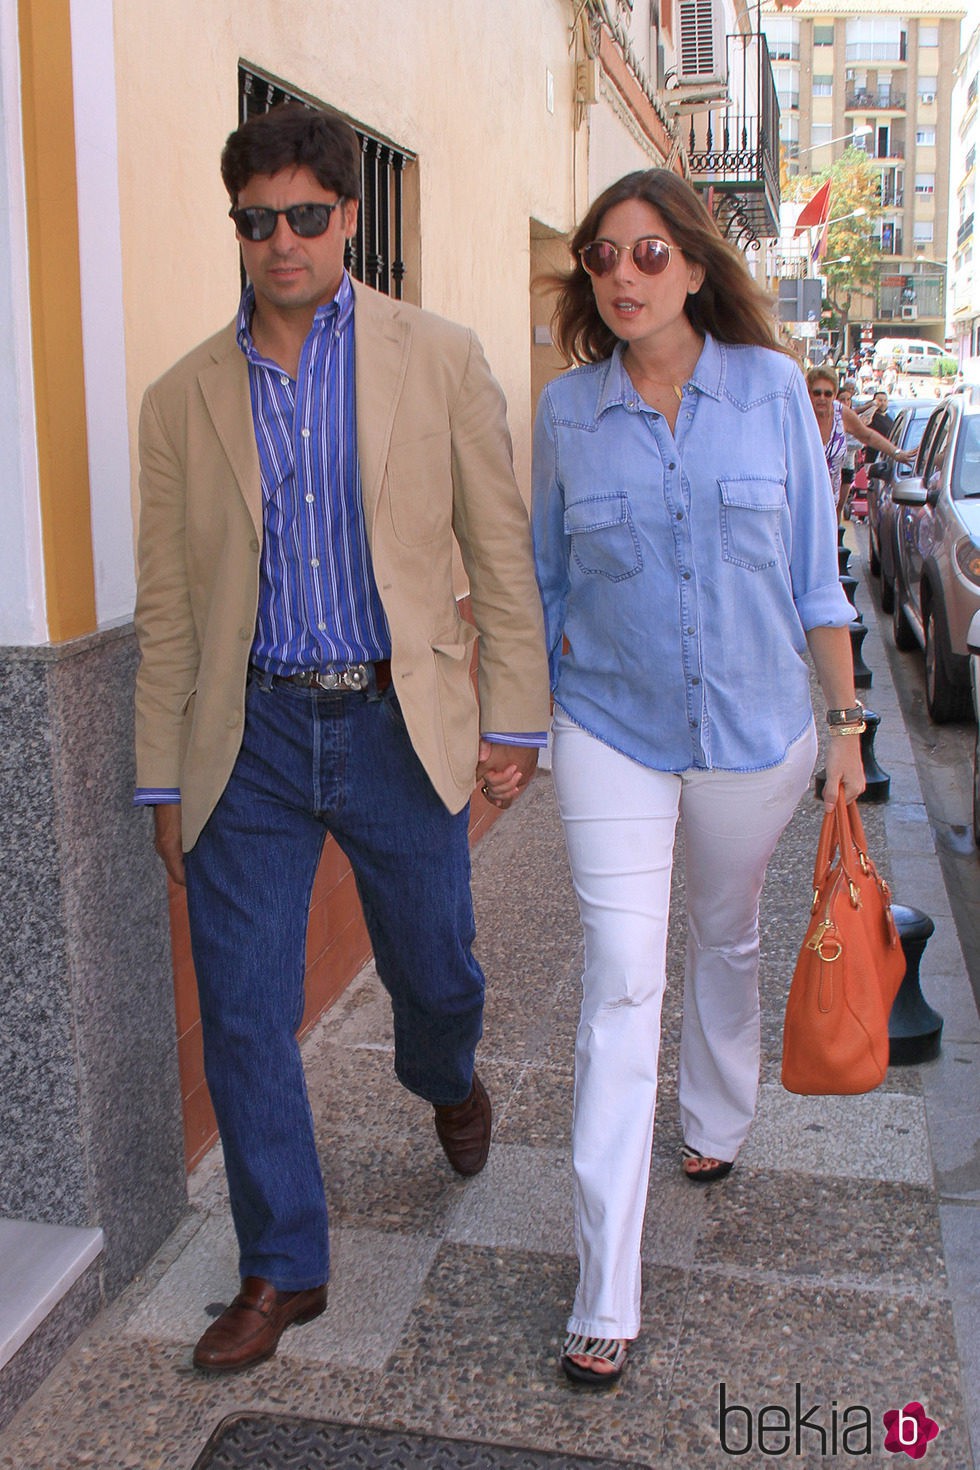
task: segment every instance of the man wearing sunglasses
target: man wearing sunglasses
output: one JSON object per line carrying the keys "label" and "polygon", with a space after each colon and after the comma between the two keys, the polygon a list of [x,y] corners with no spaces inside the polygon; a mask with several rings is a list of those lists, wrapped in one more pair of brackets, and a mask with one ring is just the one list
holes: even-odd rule
{"label": "man wearing sunglasses", "polygon": [[[155,807],[156,846],[173,881],[186,884],[209,1087],[219,1124],[239,1249],[241,1292],[198,1341],[193,1361],[207,1372],[235,1372],[274,1354],[283,1329],[324,1311],[330,1260],[324,1191],[295,1031],[302,1015],[308,902],[324,838],[330,832],[352,864],[380,976],[393,1001],[395,1074],[434,1108],[436,1133],[453,1169],[466,1176],[482,1170],[490,1146],[491,1106],[473,1065],[482,1025],[483,976],[473,956],[466,809],[475,782],[502,808],[528,784],[548,719],[548,681],[526,513],[514,480],[502,397],[472,332],[352,283],[344,268],[345,247],[356,227],[360,189],[358,140],[342,120],[290,104],[246,123],[228,138],[221,165],[248,282],[236,321],[187,356],[147,391],[142,413],[137,744],[139,799]],[[458,543],[468,577],[475,629],[460,618],[453,587],[453,546]],[[469,676],[475,636],[480,635],[479,705]]]}

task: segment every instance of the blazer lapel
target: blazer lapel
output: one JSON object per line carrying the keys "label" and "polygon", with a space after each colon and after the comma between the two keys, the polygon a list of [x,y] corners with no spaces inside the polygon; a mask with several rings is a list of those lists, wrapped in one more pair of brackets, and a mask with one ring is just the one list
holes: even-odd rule
{"label": "blazer lapel", "polygon": [[376,513],[394,420],[407,368],[412,329],[398,303],[353,281],[355,296],[355,378],[358,451],[363,502],[367,527],[371,531]]}
{"label": "blazer lapel", "polygon": [[198,382],[216,433],[227,457],[256,529],[261,538],[263,522],[260,467],[255,439],[247,363],[237,344],[233,323],[216,349],[214,362],[200,372]]}

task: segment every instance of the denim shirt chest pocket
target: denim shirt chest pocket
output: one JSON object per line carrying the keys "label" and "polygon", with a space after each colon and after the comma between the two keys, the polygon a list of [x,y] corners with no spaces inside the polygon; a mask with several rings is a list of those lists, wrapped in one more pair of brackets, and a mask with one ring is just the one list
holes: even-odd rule
{"label": "denim shirt chest pocket", "polygon": [[570,539],[571,557],[578,570],[588,575],[598,575],[613,581],[622,581],[637,574],[643,566],[639,540],[631,513],[628,495],[624,492],[592,495],[565,504],[564,515],[564,532]]}
{"label": "denim shirt chest pocket", "polygon": [[786,508],[785,486],[780,481],[755,478],[719,480],[721,503],[721,537],[723,558],[726,562],[751,570],[761,570],[777,564],[783,552],[779,523],[781,514]]}

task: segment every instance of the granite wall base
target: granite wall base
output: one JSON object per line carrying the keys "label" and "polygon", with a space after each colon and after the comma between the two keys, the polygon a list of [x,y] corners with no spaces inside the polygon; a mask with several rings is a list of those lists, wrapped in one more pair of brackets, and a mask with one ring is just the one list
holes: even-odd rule
{"label": "granite wall base", "polygon": [[109,1299],[131,1280],[173,1227],[186,1207],[167,898],[163,871],[152,849],[149,813],[133,808],[132,694],[137,648],[128,625],[55,647],[0,649],[0,1045],[0,1215],[71,1225],[102,1226],[107,1242],[101,1265],[104,1295]]}

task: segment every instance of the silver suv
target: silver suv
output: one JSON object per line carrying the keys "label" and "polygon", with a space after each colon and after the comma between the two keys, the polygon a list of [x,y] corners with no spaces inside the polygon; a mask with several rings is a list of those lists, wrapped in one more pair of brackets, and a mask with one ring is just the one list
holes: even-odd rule
{"label": "silver suv", "polygon": [[925,649],[926,699],[929,715],[937,724],[969,716],[971,706],[967,635],[972,616],[980,607],[980,406],[968,394],[952,394],[931,414],[919,447],[913,477],[894,483],[891,496],[896,507],[894,635],[897,647],[908,650],[919,644]]}

